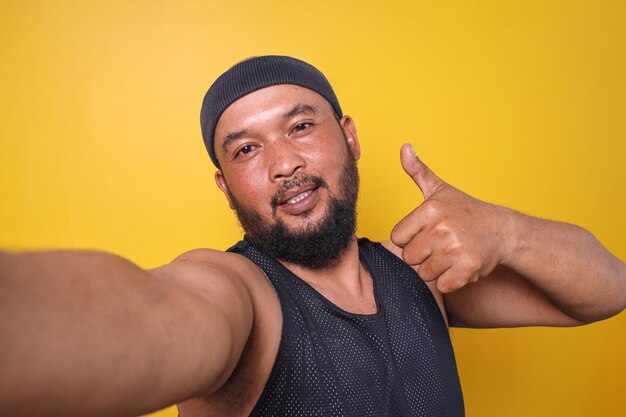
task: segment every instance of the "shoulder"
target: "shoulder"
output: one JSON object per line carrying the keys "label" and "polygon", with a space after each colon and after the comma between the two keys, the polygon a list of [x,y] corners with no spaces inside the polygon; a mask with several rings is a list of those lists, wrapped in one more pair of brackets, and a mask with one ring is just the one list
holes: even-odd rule
{"label": "shoulder", "polygon": [[[223,413],[225,408],[236,414],[245,409],[248,414],[260,396],[265,383],[268,379],[278,352],[282,327],[282,314],[279,300],[273,288],[263,272],[258,266],[245,257],[236,253],[219,251],[210,249],[194,249],[180,255],[169,264],[151,271],[158,277],[186,288],[216,303],[231,306],[238,303],[240,295],[244,293],[244,299],[250,301],[253,314],[252,327],[247,335],[245,346],[232,373],[224,385],[209,396],[192,399],[178,405],[180,415],[218,415]],[[231,291],[219,291],[223,287],[231,288]]]}
{"label": "shoulder", "polygon": [[[239,254],[202,248],[188,251],[180,255],[168,264],[149,271],[157,278],[170,284],[182,287],[214,302],[234,302],[239,298],[249,300],[252,304],[255,315],[268,312],[275,317],[280,317],[280,308],[277,296],[262,270],[250,260]],[[215,298],[224,296],[231,298],[219,300]]]}
{"label": "shoulder", "polygon": [[404,261],[402,257],[402,248],[396,245],[390,240],[386,240],[379,243],[383,246],[383,247],[396,256]]}
{"label": "shoulder", "polygon": [[233,253],[220,251],[212,249],[201,248],[188,251],[178,256],[168,264],[149,271],[158,278],[169,283],[189,287],[197,287],[209,284],[214,281],[226,279],[230,281],[237,282],[247,285],[252,285],[257,281],[266,281],[263,272],[252,262],[243,256]]}
{"label": "shoulder", "polygon": [[[442,293],[438,290],[436,285],[436,281],[424,282],[430,290],[436,300],[438,305],[447,324],[448,324],[448,320],[444,297]],[[390,252],[399,258],[404,262],[402,254],[402,248],[396,245],[390,240],[381,241],[381,245]],[[418,268],[414,266],[408,265],[417,273]]]}

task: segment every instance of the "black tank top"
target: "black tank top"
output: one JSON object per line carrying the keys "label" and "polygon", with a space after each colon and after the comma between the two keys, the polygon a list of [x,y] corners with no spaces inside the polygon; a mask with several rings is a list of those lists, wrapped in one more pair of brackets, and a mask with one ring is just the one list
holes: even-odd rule
{"label": "black tank top", "polygon": [[294,416],[353,417],[413,416],[417,417],[464,416],[464,405],[453,350],[446,325],[432,293],[411,268],[381,245],[359,238],[360,261],[372,276],[378,313],[371,315],[361,315],[347,312],[336,306],[274,259],[264,254],[245,239],[229,249],[250,259],[262,269],[273,286],[280,301],[283,319],[282,335],[276,360],[263,392],[250,415],[256,417]]}

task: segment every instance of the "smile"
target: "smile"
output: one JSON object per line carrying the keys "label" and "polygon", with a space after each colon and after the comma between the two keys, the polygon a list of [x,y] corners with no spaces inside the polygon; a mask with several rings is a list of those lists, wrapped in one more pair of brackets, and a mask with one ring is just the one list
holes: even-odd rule
{"label": "smile", "polygon": [[284,213],[292,215],[301,215],[310,211],[316,206],[320,199],[319,188],[315,187],[301,191],[296,194],[287,195],[283,202],[282,202],[277,205],[278,210]]}
{"label": "smile", "polygon": [[288,204],[292,204],[296,203],[301,200],[305,198],[310,194],[311,194],[312,190],[308,190],[290,199],[285,203]]}

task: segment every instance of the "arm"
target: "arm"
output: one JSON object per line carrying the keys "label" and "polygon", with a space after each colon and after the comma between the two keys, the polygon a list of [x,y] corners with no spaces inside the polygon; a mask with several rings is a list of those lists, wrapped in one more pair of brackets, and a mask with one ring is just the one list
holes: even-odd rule
{"label": "arm", "polygon": [[609,252],[587,231],[574,225],[535,218],[510,211],[503,220],[511,224],[509,237],[512,241],[509,252],[502,255],[499,266],[481,280],[456,292],[445,295],[449,315],[453,318],[453,324],[459,326],[487,327],[541,325],[564,326],[584,324],[610,317],[622,311],[626,306],[626,265]]}
{"label": "arm", "polygon": [[[119,257],[105,253],[59,251],[18,254],[0,254],[0,414],[17,416],[56,415],[124,416],[146,413],[188,398],[207,394],[219,388],[234,369],[252,326],[253,316],[251,297],[245,281],[237,276],[255,271],[232,254],[218,254],[229,258],[222,262],[216,252],[214,262],[176,261],[152,274]],[[177,285],[157,280],[155,276],[181,275],[190,280],[201,275],[206,283],[199,296]]]}
{"label": "arm", "polygon": [[451,325],[474,327],[501,327],[535,325],[567,326],[586,323],[606,318],[618,313],[626,307],[626,267],[623,262],[608,252],[590,233],[576,226],[526,216],[508,209],[474,199],[441,180],[416,157],[411,148],[404,146],[401,155],[403,167],[421,189],[425,198],[424,203],[401,221],[392,232],[392,241],[402,248],[402,258],[414,267],[423,280],[436,283],[436,291],[443,292]]}

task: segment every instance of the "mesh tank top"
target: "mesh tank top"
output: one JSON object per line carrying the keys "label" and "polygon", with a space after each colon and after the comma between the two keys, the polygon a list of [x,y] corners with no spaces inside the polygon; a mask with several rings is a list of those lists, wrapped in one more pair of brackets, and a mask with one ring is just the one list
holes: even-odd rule
{"label": "mesh tank top", "polygon": [[405,417],[464,416],[464,405],[454,355],[447,328],[433,295],[412,269],[378,243],[373,243],[366,239],[359,239],[360,261],[372,276],[378,313],[371,315],[353,314],[340,309],[274,259],[267,256],[245,239],[228,250],[245,255],[262,269],[272,284],[280,300],[283,319],[282,335],[276,360],[266,385],[250,416],[257,417],[297,416],[352,417]]}

